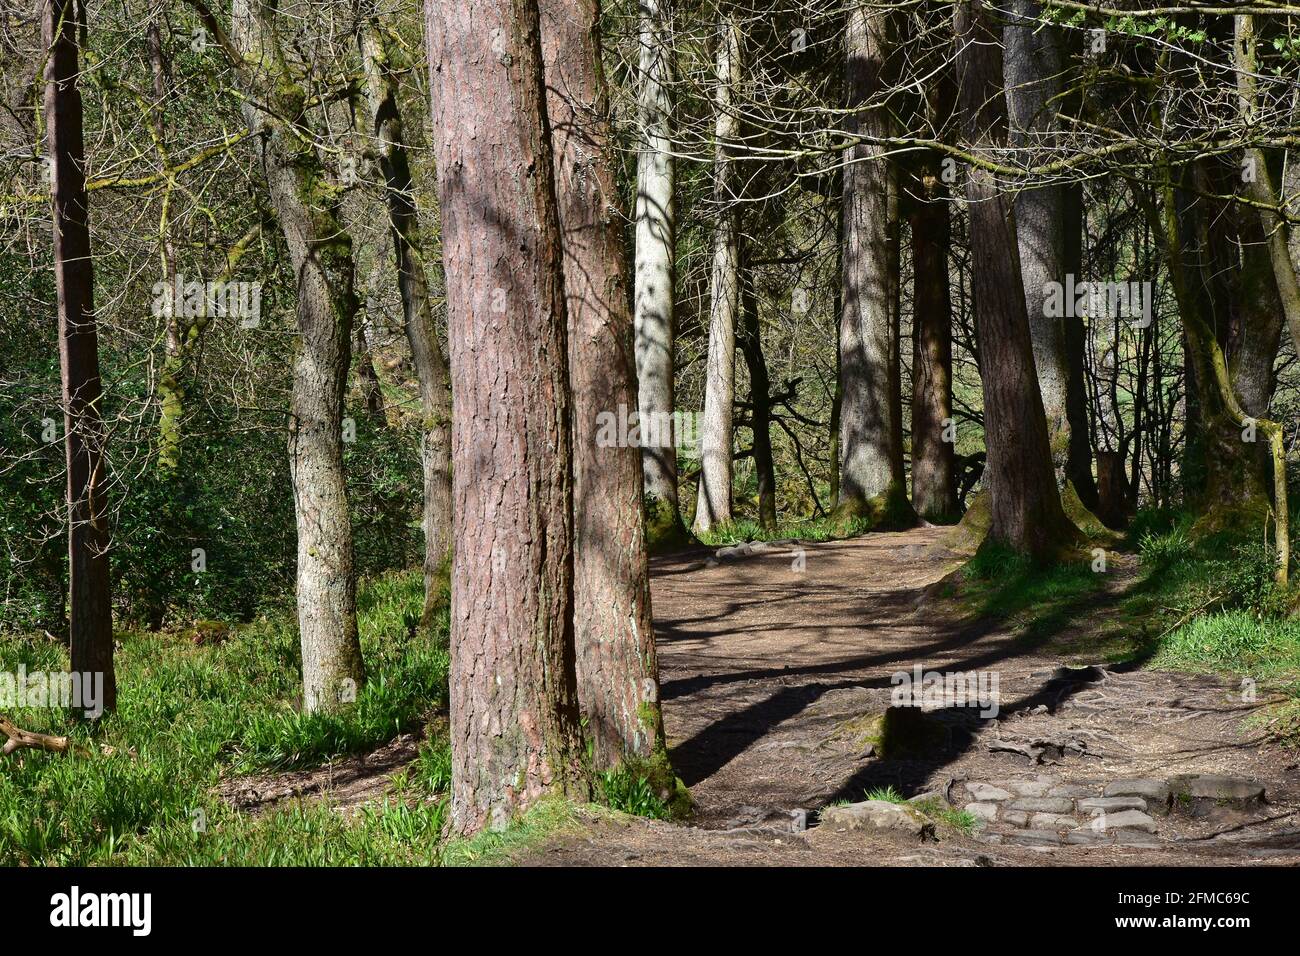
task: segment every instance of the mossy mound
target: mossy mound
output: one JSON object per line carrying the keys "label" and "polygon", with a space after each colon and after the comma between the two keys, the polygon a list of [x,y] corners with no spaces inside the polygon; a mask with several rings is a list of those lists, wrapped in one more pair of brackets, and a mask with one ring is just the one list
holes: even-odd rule
{"label": "mossy mound", "polygon": [[853,496],[841,497],[831,514],[831,520],[842,533],[837,536],[845,537],[871,530],[897,530],[913,527],[917,522],[917,516],[907,496],[905,485],[893,483],[884,491],[869,498]]}
{"label": "mossy mound", "polygon": [[1107,527],[1096,514],[1089,510],[1080,498],[1072,482],[1067,481],[1061,491],[1061,502],[1066,515],[1075,526],[1080,530],[1087,541],[1104,546],[1114,546],[1122,540],[1123,535]]}
{"label": "mossy mound", "polygon": [[1208,504],[1192,524],[1189,533],[1194,540],[1221,536],[1227,538],[1259,536],[1264,529],[1271,533],[1273,520],[1271,503],[1263,495],[1248,497],[1238,501],[1221,501]]}
{"label": "mossy mound", "polygon": [[698,543],[686,528],[676,507],[671,501],[647,496],[644,500],[647,549],[653,554],[669,552],[692,546]]}
{"label": "mossy mound", "polygon": [[885,759],[896,759],[921,755],[945,748],[951,739],[951,730],[941,718],[918,707],[908,706],[891,706],[880,714],[869,714],[850,719],[840,726],[835,736],[851,738],[854,747],[860,750],[871,748],[875,756]]}
{"label": "mossy mound", "polygon": [[941,545],[956,554],[968,557],[975,555],[987,536],[991,525],[991,497],[988,490],[984,488],[973,496],[963,517],[941,540]]}

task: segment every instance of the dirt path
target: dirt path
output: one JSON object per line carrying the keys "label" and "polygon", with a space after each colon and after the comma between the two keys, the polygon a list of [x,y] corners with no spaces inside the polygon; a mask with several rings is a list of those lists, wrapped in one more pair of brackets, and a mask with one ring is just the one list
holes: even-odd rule
{"label": "dirt path", "polygon": [[[653,592],[666,723],[675,767],[692,792],[698,812],[688,826],[642,821],[594,821],[579,833],[564,835],[523,860],[531,864],[916,864],[935,865],[1300,862],[1300,793],[1295,752],[1268,745],[1245,725],[1253,705],[1227,680],[1132,669],[1062,677],[1057,667],[1085,663],[1091,627],[1125,584],[1124,572],[1112,573],[1108,592],[1074,615],[1077,630],[1035,647],[1006,626],[964,621],[932,588],[957,564],[938,544],[943,530],[915,530],[718,560],[705,551],[655,561]],[[1000,817],[972,835],[941,826],[936,840],[816,825],[818,810],[890,785],[905,797],[935,790],[959,809],[974,800],[980,781],[1019,787],[1027,795],[1097,796],[1116,779],[1196,773],[1250,778],[1264,784],[1267,802],[1239,810],[1217,804],[1205,817],[1182,812],[1156,817],[1156,832],[1120,842],[1071,843],[1066,835],[1008,825],[1012,803],[998,804]],[[972,717],[969,710],[941,713],[946,739],[887,759],[864,743],[864,728],[889,706],[893,675],[918,665],[925,671],[996,674],[1000,701],[997,719]],[[1059,651],[1072,635],[1085,657]],[[1041,756],[1041,763],[1013,750],[993,750],[1000,743]],[[798,831],[801,810],[810,829]]]}

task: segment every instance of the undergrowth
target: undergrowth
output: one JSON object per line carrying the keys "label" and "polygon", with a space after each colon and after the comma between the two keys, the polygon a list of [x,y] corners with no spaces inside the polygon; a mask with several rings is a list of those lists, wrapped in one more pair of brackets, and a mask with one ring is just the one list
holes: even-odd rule
{"label": "undergrowth", "polygon": [[[290,609],[232,629],[224,642],[196,646],[185,632],[121,633],[118,655],[119,708],[93,725],[56,708],[14,708],[6,714],[24,729],[70,736],[86,754],[62,756],[23,750],[5,759],[0,779],[0,865],[89,865],[131,863],[263,863],[417,862],[425,850],[402,842],[437,834],[445,811],[436,796],[446,785],[441,740],[430,740],[416,765],[416,785],[409,801],[371,807],[348,819],[321,805],[293,806],[254,816],[233,812],[212,792],[223,776],[304,766],[375,748],[400,733],[418,730],[427,716],[446,707],[448,664],[446,613],[427,630],[411,629],[409,615],[423,603],[421,574],[390,574],[364,583],[359,596],[359,627],[368,676],[355,705],[335,715],[306,715],[299,712],[300,676],[296,630]],[[0,671],[59,671],[67,668],[66,650],[43,639],[21,639],[0,644]]]}

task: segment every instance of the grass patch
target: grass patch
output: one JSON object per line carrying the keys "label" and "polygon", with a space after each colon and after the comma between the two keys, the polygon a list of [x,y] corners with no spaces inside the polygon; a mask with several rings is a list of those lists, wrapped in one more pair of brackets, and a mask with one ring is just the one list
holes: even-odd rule
{"label": "grass patch", "polygon": [[960,596],[980,618],[990,617],[1020,626],[1022,639],[1033,641],[1043,640],[1065,627],[1078,612],[1080,604],[1087,602],[1103,588],[1104,575],[1093,571],[1089,562],[1071,562],[1047,565],[1036,564],[1029,558],[1008,548],[985,544],[963,568]]}
{"label": "grass patch", "polygon": [[1284,677],[1300,674],[1300,621],[1262,618],[1249,611],[1233,610],[1197,616],[1171,632],[1160,641],[1151,661],[1157,667],[1195,671],[1240,674],[1258,678]]}
{"label": "grass patch", "polygon": [[806,542],[822,542],[854,537],[870,531],[874,525],[870,518],[843,518],[823,517],[782,522],[772,529],[766,529],[756,521],[748,519],[739,519],[716,526],[708,531],[698,532],[697,536],[701,543],[711,547],[727,546],[750,542],[795,539]]}
{"label": "grass patch", "polygon": [[569,802],[558,798],[541,799],[501,831],[486,830],[468,839],[451,839],[443,847],[439,856],[439,863],[444,866],[503,865],[510,863],[517,854],[528,851],[555,834],[578,826],[584,816],[599,815],[599,808],[586,807],[581,811]]}
{"label": "grass patch", "polygon": [[896,804],[901,804],[906,802],[900,793],[892,786],[888,786],[883,788],[874,788],[866,793],[864,799],[868,800],[881,801]]}
{"label": "grass patch", "polygon": [[1251,678],[1260,683],[1257,694],[1282,694],[1282,701],[1251,717],[1250,722],[1293,744],[1300,742],[1300,621],[1291,616],[1296,592],[1273,581],[1274,554],[1262,541],[1237,533],[1193,534],[1194,516],[1166,512],[1139,516],[1131,536],[1139,551],[1144,576],[1124,604],[1124,613],[1143,632],[1130,657],[1160,668]]}
{"label": "grass patch", "polygon": [[[368,750],[418,726],[425,715],[446,705],[448,661],[445,614],[429,629],[412,628],[422,605],[422,576],[411,572],[365,581],[359,596],[359,627],[369,678],[354,707],[333,716],[299,714],[300,677],[296,629],[289,611],[233,629],[225,643],[197,646],[182,634],[123,633],[118,657],[119,709],[93,726],[55,709],[18,709],[7,715],[25,729],[71,736],[94,756],[57,756],[26,751],[5,759],[0,777],[0,865],[92,865],[244,862],[306,865],[423,859],[423,849],[412,845],[405,857],[397,848],[404,834],[422,840],[440,829],[443,811],[427,800],[370,809],[350,820],[320,805],[305,805],[251,817],[233,812],[211,793],[223,775],[307,765],[333,757]],[[0,644],[0,671],[66,669],[66,651],[50,641],[27,639]],[[439,792],[437,755],[417,762],[418,788],[430,795]]]}

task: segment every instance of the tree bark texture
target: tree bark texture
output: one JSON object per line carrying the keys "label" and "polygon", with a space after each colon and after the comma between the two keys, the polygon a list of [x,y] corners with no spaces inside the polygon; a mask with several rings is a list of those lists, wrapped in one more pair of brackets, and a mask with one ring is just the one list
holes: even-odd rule
{"label": "tree bark texture", "polygon": [[451,826],[458,834],[505,826],[515,814],[546,794],[585,795],[574,650],[573,511],[565,294],[536,0],[481,0],[469,8],[454,0],[426,0],[433,116],[448,300],[453,409],[453,534],[450,727],[453,757]]}
{"label": "tree bark texture", "polygon": [[640,452],[633,446],[598,446],[598,416],[636,406],[635,353],[628,269],[611,147],[608,92],[600,58],[600,0],[538,0],[564,270],[573,430],[574,528],[574,632],[578,694],[595,769],[602,771],[628,761],[666,765],[649,584]]}
{"label": "tree bark texture", "polygon": [[70,0],[46,0],[42,12],[43,43],[49,52],[45,67],[45,111],[51,180],[54,255],[67,477],[70,668],[72,672],[103,674],[105,711],[116,707],[109,558],[109,539],[105,442],[86,183],[79,39],[85,28],[82,6]]}
{"label": "tree bark texture", "polygon": [[297,605],[303,663],[304,707],[307,711],[334,709],[355,699],[364,675],[356,618],[356,585],[352,535],[342,452],[342,417],[351,357],[352,332],[357,306],[351,238],[342,225],[337,190],[332,190],[305,125],[306,93],[292,78],[274,32],[273,8],[254,0],[234,0],[231,39],[244,59],[239,69],[247,97],[242,108],[246,123],[256,136],[269,192],[294,270],[299,340],[294,360],[288,446],[297,526]]}
{"label": "tree bark texture", "polygon": [[[991,518],[987,540],[1040,559],[1049,559],[1078,538],[1078,531],[1064,514],[1054,472],[1047,427],[1035,369],[1020,266],[1015,217],[1009,197],[990,172],[973,164],[967,171],[966,194],[970,219],[972,285],[984,408]],[[987,160],[1007,143],[1008,127],[998,29],[993,12],[983,0],[972,0],[955,6],[959,103],[967,137],[976,156]]]}
{"label": "tree bark texture", "polygon": [[736,206],[734,161],[731,154],[740,129],[735,100],[741,74],[741,48],[739,26],[734,14],[724,14],[720,16],[715,59],[715,133],[713,197],[717,217],[712,240],[711,300],[709,318],[709,341],[705,382],[705,398],[701,429],[701,468],[694,525],[696,531],[707,531],[732,520],[733,420],[735,372],[736,320],[739,309],[739,212]]}

